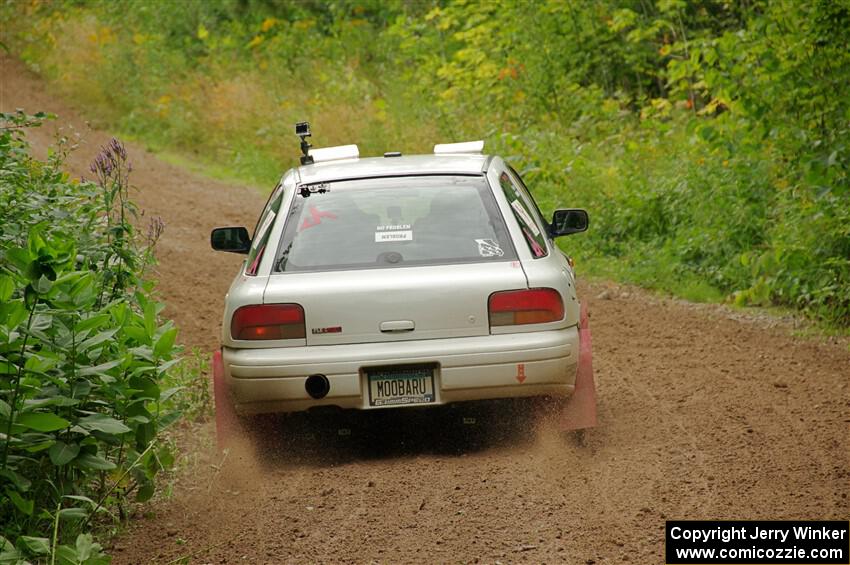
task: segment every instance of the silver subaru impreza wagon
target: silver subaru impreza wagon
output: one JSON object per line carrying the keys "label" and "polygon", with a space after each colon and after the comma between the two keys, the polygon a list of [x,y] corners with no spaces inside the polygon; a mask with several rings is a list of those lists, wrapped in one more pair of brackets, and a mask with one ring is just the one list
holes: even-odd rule
{"label": "silver subaru impreza wagon", "polygon": [[550,222],[545,220],[519,175],[501,157],[483,154],[483,141],[435,145],[434,154],[361,158],[355,145],[310,150],[302,130],[302,165],[285,173],[263,209],[252,237],[244,227],[217,228],[210,235],[213,249],[246,254],[246,259],[227,293],[220,352],[216,354],[214,376],[218,416],[305,411],[320,406],[372,410],[505,398],[540,396],[566,397],[574,391],[581,354],[590,355],[589,347],[580,347],[581,314],[572,262],[554,243],[554,238],[587,230],[588,214],[582,209],[557,209]]}

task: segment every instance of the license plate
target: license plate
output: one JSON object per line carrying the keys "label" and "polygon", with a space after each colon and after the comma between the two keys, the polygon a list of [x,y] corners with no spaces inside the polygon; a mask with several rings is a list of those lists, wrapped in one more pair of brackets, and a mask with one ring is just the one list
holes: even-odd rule
{"label": "license plate", "polygon": [[426,404],[435,402],[434,386],[434,371],[432,366],[411,366],[375,369],[368,369],[367,374],[370,405],[374,407],[399,406],[415,404]]}

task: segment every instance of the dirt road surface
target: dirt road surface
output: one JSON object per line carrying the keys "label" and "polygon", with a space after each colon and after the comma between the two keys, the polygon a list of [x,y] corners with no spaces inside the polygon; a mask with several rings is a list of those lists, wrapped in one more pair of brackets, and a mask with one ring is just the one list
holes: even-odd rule
{"label": "dirt road surface", "polygon": [[[601,425],[581,438],[561,435],[548,419],[528,417],[528,406],[481,409],[473,426],[459,423],[466,412],[454,410],[339,420],[295,420],[285,426],[282,436],[220,456],[202,439],[176,479],[173,496],[160,498],[111,545],[115,564],[167,563],[186,555],[191,563],[663,563],[663,535],[665,519],[848,519],[850,513],[850,359],[846,344],[791,337],[789,329],[712,307],[701,308],[600,282],[580,288],[590,307]],[[252,225],[265,198],[259,191],[212,181],[169,165],[130,142],[137,202],[151,215],[162,215],[167,227],[159,249],[159,287],[185,344],[211,350],[216,347],[223,297],[241,258],[211,252],[208,243],[209,228],[218,225]],[[0,59],[0,108],[55,111],[65,132],[73,124],[85,139],[67,163],[72,174],[86,174],[88,162],[110,135],[86,129],[82,115],[15,60]],[[32,132],[33,145],[43,154],[52,138],[52,127]],[[348,437],[334,433],[340,425],[352,430]],[[211,437],[210,424],[198,436]]]}

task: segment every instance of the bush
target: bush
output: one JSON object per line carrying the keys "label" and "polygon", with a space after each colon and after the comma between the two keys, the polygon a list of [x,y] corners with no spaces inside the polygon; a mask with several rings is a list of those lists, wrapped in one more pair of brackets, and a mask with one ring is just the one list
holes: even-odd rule
{"label": "bush", "polygon": [[144,280],[144,269],[153,261],[152,250],[162,226],[156,222],[142,242],[131,223],[134,209],[127,196],[130,167],[124,146],[114,139],[91,164],[95,181],[75,181],[61,171],[63,150],[55,151],[46,163],[30,157],[23,133],[25,127],[36,126],[44,116],[31,117],[20,113],[0,115],[0,378],[0,562],[33,559],[62,563],[105,563],[107,559],[87,531],[100,514],[121,514],[130,497],[143,502],[154,494],[154,475],[170,465],[174,455],[157,440],[158,434],[179,416],[165,402],[176,390],[162,390],[165,374],[174,364],[176,329],[172,323],[158,320],[162,305],[153,298],[151,285]]}

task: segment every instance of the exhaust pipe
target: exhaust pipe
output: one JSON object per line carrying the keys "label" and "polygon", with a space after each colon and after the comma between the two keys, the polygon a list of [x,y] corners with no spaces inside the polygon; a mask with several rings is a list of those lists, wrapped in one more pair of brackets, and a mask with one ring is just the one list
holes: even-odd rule
{"label": "exhaust pipe", "polygon": [[325,375],[319,374],[315,374],[308,377],[305,383],[305,389],[309,396],[315,399],[322,399],[328,394],[330,387],[329,381]]}

